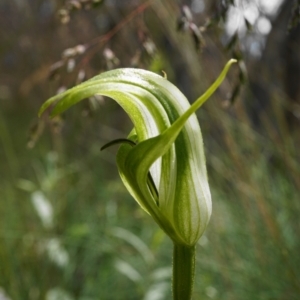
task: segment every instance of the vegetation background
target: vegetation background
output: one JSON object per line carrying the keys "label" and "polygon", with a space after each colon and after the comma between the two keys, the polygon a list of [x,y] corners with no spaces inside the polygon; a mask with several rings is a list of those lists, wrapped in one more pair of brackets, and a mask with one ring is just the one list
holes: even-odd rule
{"label": "vegetation background", "polygon": [[300,107],[300,50],[299,1],[229,0],[225,1],[127,0],[84,1],[40,0],[1,0],[0,7],[0,299],[22,300],[27,299],[65,300],[122,299],[162,300],[171,298],[171,243],[157,226],[130,198],[118,177],[113,148],[100,153],[100,146],[111,140],[126,136],[132,125],[120,108],[112,100],[92,97],[57,119],[37,118],[38,107],[50,96],[100,72],[117,67],[141,67],[160,73],[165,72],[169,80],[176,84],[191,101],[202,93],[230,57],[237,57],[241,61],[212,100],[198,113],[204,137],[209,175],[213,199],[213,216],[206,232],[199,242],[194,299],[251,300],[297,300],[300,296],[300,196],[299,129]]}

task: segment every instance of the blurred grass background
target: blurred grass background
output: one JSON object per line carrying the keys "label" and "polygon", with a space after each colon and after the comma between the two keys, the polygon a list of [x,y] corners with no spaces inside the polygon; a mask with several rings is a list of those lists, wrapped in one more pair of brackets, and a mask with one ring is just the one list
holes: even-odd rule
{"label": "blurred grass background", "polygon": [[[207,230],[198,245],[194,299],[251,300],[296,300],[300,298],[300,221],[299,104],[299,87],[286,85],[291,73],[297,78],[299,64],[292,64],[293,69],[284,69],[295,51],[299,55],[299,44],[294,45],[294,52],[270,51],[279,44],[289,49],[288,35],[282,33],[282,23],[287,29],[291,4],[286,1],[269,16],[257,2],[245,1],[242,7],[258,7],[260,15],[269,18],[273,29],[266,34],[256,29],[248,34],[239,31],[239,43],[232,49],[223,50],[230,39],[228,20],[203,33],[205,44],[202,51],[196,50],[190,32],[176,32],[176,19],[180,17],[180,9],[184,3],[193,8],[194,22],[199,26],[205,23],[206,18],[220,12],[219,1],[106,1],[95,9],[71,11],[71,22],[61,25],[56,13],[66,6],[66,1],[5,1],[0,3],[1,44],[0,49],[1,74],[0,80],[0,299],[42,299],[51,300],[134,299],[155,300],[171,298],[171,243],[157,226],[130,198],[118,177],[115,161],[115,148],[100,153],[100,146],[114,138],[125,137],[131,128],[130,122],[115,103],[107,99],[90,99],[55,120],[37,119],[37,111],[42,102],[61,88],[73,85],[80,70],[84,70],[87,78],[108,68],[135,66],[149,69],[159,73],[164,69],[169,77],[192,101],[204,90],[220,70],[223,64],[238,48],[248,69],[248,81],[235,102],[230,104],[230,95],[240,73],[236,69],[215,96],[199,113],[206,149],[208,169],[213,199],[213,215]],[[92,45],[88,52],[74,61],[77,67],[60,69],[56,80],[48,81],[49,68],[58,60],[65,49],[86,43]],[[261,46],[259,54],[250,50],[254,42]],[[205,4],[203,10],[199,11],[199,3]],[[251,25],[258,26],[258,19]]]}

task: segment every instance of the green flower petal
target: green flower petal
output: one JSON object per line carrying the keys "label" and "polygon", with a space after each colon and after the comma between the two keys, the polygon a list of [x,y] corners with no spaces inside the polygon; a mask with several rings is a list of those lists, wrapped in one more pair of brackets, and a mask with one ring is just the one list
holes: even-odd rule
{"label": "green flower petal", "polygon": [[[164,78],[148,71],[133,69],[122,69],[106,72],[91,79],[59,95],[52,97],[41,107],[40,115],[51,105],[55,104],[52,115],[57,115],[81,100],[96,94],[107,96],[117,101],[123,108],[132,120],[134,127],[128,138],[133,138],[139,142],[133,147],[127,144],[122,144],[117,155],[117,163],[122,180],[130,193],[145,211],[149,213],[159,225],[176,243],[191,246],[195,244],[203,233],[208,223],[211,213],[211,200],[207,177],[202,137],[198,121],[194,113],[211,95],[223,81],[231,65],[236,60],[230,60],[218,78],[208,90],[191,106],[183,94],[171,83]],[[158,198],[149,184],[149,169],[158,193]]]}

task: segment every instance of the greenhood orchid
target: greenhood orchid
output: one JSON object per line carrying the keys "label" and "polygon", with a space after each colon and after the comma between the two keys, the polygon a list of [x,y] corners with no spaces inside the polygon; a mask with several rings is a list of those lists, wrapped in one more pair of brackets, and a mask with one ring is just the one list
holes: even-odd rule
{"label": "greenhood orchid", "polygon": [[194,247],[206,228],[210,218],[212,209],[210,190],[208,183],[202,137],[200,127],[195,112],[214,92],[224,79],[231,65],[236,60],[230,60],[226,65],[217,79],[204,94],[191,105],[183,94],[171,83],[163,77],[148,71],[137,69],[117,69],[103,73],[79,85],[49,99],[40,109],[40,115],[53,104],[52,116],[59,114],[81,100],[96,94],[109,97],[117,101],[129,116],[133,123],[133,128],[126,139],[118,140],[121,144],[117,154],[117,165],[123,182],[131,195],[138,203],[157,223],[173,241],[175,245],[180,245],[184,247]]}

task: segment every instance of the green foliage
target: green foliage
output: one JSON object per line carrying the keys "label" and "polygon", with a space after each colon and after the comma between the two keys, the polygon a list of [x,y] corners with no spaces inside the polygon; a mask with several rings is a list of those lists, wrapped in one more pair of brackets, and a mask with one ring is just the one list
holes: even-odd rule
{"label": "green foliage", "polygon": [[[49,138],[42,139],[32,153],[20,146],[21,141],[16,137],[21,133],[25,134],[27,119],[22,119],[20,115],[7,117],[1,114],[1,140],[6,142],[6,148],[1,148],[0,216],[0,285],[12,299],[45,299],[45,294],[66,292],[72,299],[99,299],[98,294],[104,299],[160,299],[153,294],[161,295],[161,299],[171,299],[170,287],[171,275],[170,242],[148,216],[142,212],[130,198],[117,177],[107,179],[112,169],[110,161],[114,159],[109,152],[98,153],[101,145],[96,135],[88,138],[95,141],[88,148],[74,150],[74,144],[78,146],[78,137],[72,136],[62,140],[61,150],[44,155],[50,147]],[[300,169],[295,136],[285,131],[286,127],[279,113],[277,119],[279,131],[274,131],[268,122],[265,127],[270,129],[264,137],[253,128],[241,109],[236,119],[211,104],[208,110],[200,116],[206,144],[208,169],[213,201],[213,213],[210,226],[199,242],[196,258],[196,276],[194,299],[243,299],[247,300],[298,299],[299,291],[298,281],[300,266],[299,255],[299,197]],[[31,201],[32,194],[39,190],[52,204],[54,216],[52,228],[45,228]],[[44,246],[51,240],[50,247],[68,252],[69,262],[62,266],[53,260]],[[221,119],[223,133],[214,133],[213,128],[207,129],[207,123],[220,123]],[[85,136],[94,127],[85,120],[77,125],[88,127],[81,135]],[[19,129],[8,133],[6,129],[11,126],[18,123]],[[95,122],[103,122],[103,115]]]}
{"label": "green foliage", "polygon": [[[126,135],[129,129],[127,120],[110,102],[100,105],[102,112],[82,118],[83,105],[65,114],[65,119],[54,120],[33,149],[25,148],[28,128],[34,118],[40,101],[49,95],[48,85],[44,84],[45,70],[34,68],[56,60],[62,51],[88,39],[99,38],[101,46],[91,50],[98,55],[107,45],[113,49],[123,64],[127,65],[136,48],[140,49],[128,33],[134,27],[140,27],[140,23],[122,23],[122,34],[111,43],[102,37],[118,17],[118,11],[113,7],[103,13],[97,11],[97,19],[108,25],[100,33],[89,24],[94,24],[88,14],[71,27],[55,29],[54,20],[43,15],[50,6],[30,5],[28,1],[7,1],[0,4],[7,12],[2,20],[3,24],[1,58],[3,69],[1,76],[0,115],[0,298],[21,299],[77,299],[81,300],[102,299],[134,299],[154,300],[171,298],[170,242],[149,217],[140,210],[128,195],[117,177],[114,164],[115,154],[113,149],[99,153],[100,147],[108,141]],[[275,116],[270,122],[260,110],[254,112],[265,129],[255,127],[246,117],[246,113],[239,100],[227,110],[223,110],[214,99],[199,115],[201,121],[213,201],[213,215],[208,229],[198,244],[194,299],[247,300],[299,300],[300,243],[299,202],[300,195],[299,130],[291,131],[284,120],[284,109],[297,113],[296,106],[290,106],[280,94],[288,94],[282,87],[274,88],[283,79],[275,76],[271,59],[271,80],[265,75],[268,51],[258,63],[260,76],[251,62],[246,62],[252,79],[263,79],[263,85],[270,93],[270,99],[275,108]],[[179,34],[173,34],[175,23],[167,17],[176,18],[176,13],[167,5],[173,1],[152,1],[158,5],[152,9],[158,18],[151,22],[149,10],[145,14],[146,24],[159,28],[163,42],[155,41],[157,51],[150,68],[158,73],[165,69],[169,79],[176,80],[170,65],[180,61],[180,74],[186,79],[184,56],[191,58],[189,68],[195,79],[192,85],[184,88],[194,91],[202,88],[201,74],[197,65],[202,65],[207,74],[214,73],[218,63],[219,51],[208,31],[215,25],[220,30],[220,20],[225,19],[230,1],[218,2],[219,7],[208,5],[217,16],[209,21],[204,36],[208,47],[204,49],[204,55],[191,56],[188,44],[178,41]],[[43,220],[34,202],[51,203],[53,219]],[[99,73],[99,63],[93,61],[86,75]],[[289,21],[297,23],[299,8],[296,4]],[[58,74],[62,79],[56,87],[68,85],[74,80],[65,80],[64,74]],[[173,61],[169,42],[180,50]],[[18,26],[18,34],[14,33],[15,26],[8,26],[12,19]],[[61,14],[63,22],[69,21],[69,12]],[[5,88],[8,83],[11,96],[5,96]],[[74,20],[81,14],[74,11]],[[120,13],[123,18],[130,9]],[[162,32],[167,32],[168,44]],[[143,68],[149,64],[136,64]],[[279,66],[280,75],[285,71]],[[83,67],[79,59],[78,68]],[[122,128],[120,132],[112,128]],[[114,16],[110,20],[106,15]],[[165,55],[160,54],[165,49]]]}

